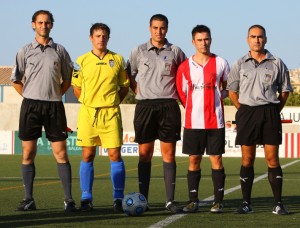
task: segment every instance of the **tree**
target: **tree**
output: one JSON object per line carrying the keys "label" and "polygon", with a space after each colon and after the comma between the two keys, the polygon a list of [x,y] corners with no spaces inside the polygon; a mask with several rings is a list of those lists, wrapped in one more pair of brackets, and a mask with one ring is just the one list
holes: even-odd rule
{"label": "tree", "polygon": [[300,96],[298,92],[293,92],[292,94],[291,92],[287,100],[286,105],[287,106],[300,106]]}

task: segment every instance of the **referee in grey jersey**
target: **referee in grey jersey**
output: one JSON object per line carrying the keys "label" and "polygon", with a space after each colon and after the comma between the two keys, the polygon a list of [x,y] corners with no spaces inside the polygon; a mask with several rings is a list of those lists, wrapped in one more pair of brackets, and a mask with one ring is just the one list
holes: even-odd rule
{"label": "referee in grey jersey", "polygon": [[167,17],[161,14],[151,16],[149,29],[151,36],[149,41],[133,49],[129,58],[127,69],[128,69],[128,74],[131,78],[131,89],[137,93],[136,98],[138,102],[136,106],[134,118],[135,142],[139,143],[139,159],[138,168],[139,190],[148,200],[148,195],[151,172],[151,161],[154,150],[154,143],[156,139],[160,139],[160,145],[163,163],[164,177],[166,192],[166,209],[173,213],[178,212],[174,199],[176,171],[175,153],[176,145],[176,141],[180,140],[181,124],[181,115],[179,106],[175,99],[178,99],[175,83],[177,69],[181,63],[187,58],[180,48],[172,44],[165,38],[168,30],[168,21]]}
{"label": "referee in grey jersey", "polygon": [[39,10],[32,15],[32,27],[35,32],[35,39],[30,43],[21,48],[16,57],[16,62],[11,77],[12,84],[15,89],[23,98],[20,114],[19,129],[19,137],[22,141],[22,173],[25,192],[25,196],[15,210],[24,211],[36,210],[36,205],[33,196],[33,185],[35,174],[35,159],[37,152],[37,139],[42,136],[42,126],[45,130],[47,139],[51,142],[52,151],[57,163],[58,173],[62,183],[64,191],[64,211],[69,212],[76,211],[75,203],[72,198],[71,189],[71,184],[72,180],[71,169],[66,149],[67,129],[67,124],[64,106],[62,102],[62,96],[70,86],[73,67],[69,54],[62,45],[55,43],[49,35],[54,23],[53,15],[49,11],[43,10]]}
{"label": "referee in grey jersey", "polygon": [[282,60],[272,55],[269,51],[264,48],[267,41],[266,32],[264,27],[260,25],[253,25],[248,30],[247,40],[250,51],[243,57],[238,60],[232,67],[228,79],[227,89],[229,90],[229,96],[233,103],[237,109],[236,118],[237,129],[236,144],[241,145],[242,157],[242,164],[240,170],[240,181],[243,198],[243,201],[236,211],[239,214],[247,214],[253,212],[251,201],[251,195],[254,176],[254,164],[256,152],[256,145],[263,145],[264,149],[265,157],[268,168],[268,179],[272,189],[274,197],[274,205],[272,213],[283,215],[289,214],[282,204],[282,183],[283,178],[282,171],[279,160],[279,146],[282,142],[282,129],[280,116],[280,112],[284,106],[290,92],[293,91],[290,83],[289,72]]}

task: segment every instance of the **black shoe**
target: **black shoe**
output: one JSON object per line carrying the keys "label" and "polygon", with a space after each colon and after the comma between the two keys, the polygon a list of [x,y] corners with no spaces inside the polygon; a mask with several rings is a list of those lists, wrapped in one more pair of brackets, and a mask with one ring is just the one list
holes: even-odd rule
{"label": "black shoe", "polygon": [[195,202],[191,201],[183,208],[183,212],[186,213],[194,213],[198,211],[199,207],[199,202],[197,201]]}
{"label": "black shoe", "polygon": [[171,212],[174,213],[178,213],[179,211],[179,209],[178,209],[175,201],[169,201],[168,203],[167,201],[165,208]]}
{"label": "black shoe", "polygon": [[223,203],[221,202],[215,203],[217,202],[213,202],[213,204],[210,210],[212,213],[223,213]]}
{"label": "black shoe", "polygon": [[88,200],[83,200],[81,201],[81,205],[79,209],[79,210],[85,212],[93,210],[93,206],[92,201]]}
{"label": "black shoe", "polygon": [[284,207],[281,203],[279,203],[273,207],[273,211],[272,212],[273,214],[284,215],[288,215],[289,213]]}
{"label": "black shoe", "polygon": [[245,201],[244,201],[235,212],[235,213],[240,214],[247,214],[252,213],[254,212],[252,208],[251,204]]}
{"label": "black shoe", "polygon": [[18,211],[29,211],[36,210],[36,206],[34,200],[35,199],[23,199],[19,204],[17,208],[15,209]]}
{"label": "black shoe", "polygon": [[122,203],[122,199],[117,199],[115,200],[114,200],[113,204],[113,208],[115,213],[122,212],[123,212]]}
{"label": "black shoe", "polygon": [[64,211],[67,212],[75,212],[79,210],[76,208],[75,201],[72,199],[67,199],[69,200],[65,200],[64,203],[65,207],[64,205]]}

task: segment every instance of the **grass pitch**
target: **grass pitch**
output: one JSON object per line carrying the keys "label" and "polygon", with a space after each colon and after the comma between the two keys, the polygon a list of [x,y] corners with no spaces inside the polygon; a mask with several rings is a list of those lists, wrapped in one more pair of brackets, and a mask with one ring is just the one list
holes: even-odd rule
{"label": "grass pitch", "polygon": [[[233,213],[241,202],[241,192],[239,188],[239,180],[240,158],[223,158],[226,175],[224,205],[224,214],[211,214],[209,211],[211,204],[210,198],[213,193],[209,158],[205,157],[202,162],[202,177],[199,190],[199,197],[202,203],[198,213],[173,215],[164,209],[165,201],[165,191],[163,177],[162,162],[160,157],[154,157],[152,163],[152,177],[150,185],[149,201],[150,211],[139,217],[129,217],[124,214],[114,214],[112,208],[112,190],[109,172],[109,161],[107,157],[95,157],[95,179],[93,191],[94,201],[94,211],[87,213],[78,212],[70,214],[63,213],[63,191],[57,175],[57,169],[53,156],[43,155],[38,155],[36,159],[36,176],[34,188],[34,196],[38,210],[31,212],[16,212],[15,208],[24,195],[21,174],[21,156],[0,155],[0,227],[123,227],[163,227],[167,225],[171,227],[282,227],[299,227],[300,221],[300,160],[292,159],[281,159],[281,164],[284,168],[283,203],[291,214],[287,216],[272,215],[273,199],[271,189],[267,179],[264,175],[267,170],[264,159],[257,157],[255,165],[255,177],[262,177],[254,184],[252,194],[253,214],[245,215],[238,215]],[[186,177],[188,164],[188,157],[179,157],[177,162],[176,199],[180,206],[184,206],[188,200],[187,183]],[[138,191],[137,172],[138,157],[123,157],[126,167],[126,186],[125,193]],[[80,156],[70,156],[73,176],[73,195],[78,207],[80,202],[79,170]],[[286,163],[291,165],[285,167]]]}

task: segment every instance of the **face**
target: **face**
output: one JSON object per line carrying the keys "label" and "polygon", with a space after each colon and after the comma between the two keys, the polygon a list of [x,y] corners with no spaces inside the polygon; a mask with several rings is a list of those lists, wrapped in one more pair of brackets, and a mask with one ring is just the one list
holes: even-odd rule
{"label": "face", "polygon": [[198,53],[205,54],[210,54],[211,38],[207,32],[202,32],[200,33],[196,33],[192,41],[192,42],[196,49]]}
{"label": "face", "polygon": [[259,52],[264,51],[264,48],[267,41],[267,39],[265,35],[263,30],[259,28],[253,28],[249,31],[248,35],[247,40],[250,50],[250,51]]}
{"label": "face", "polygon": [[100,30],[94,30],[93,35],[89,37],[92,43],[93,49],[95,49],[101,51],[105,51],[107,50],[107,46],[109,38],[107,32],[104,30],[98,29]]}
{"label": "face", "polygon": [[154,20],[151,23],[150,28],[149,28],[151,36],[152,42],[159,43],[164,43],[168,28],[167,27],[165,22],[164,21]]}
{"label": "face", "polygon": [[46,14],[40,14],[36,17],[36,21],[34,22],[32,22],[32,27],[35,31],[37,36],[41,37],[48,38],[51,30],[53,26],[53,24],[50,19],[50,17]]}

